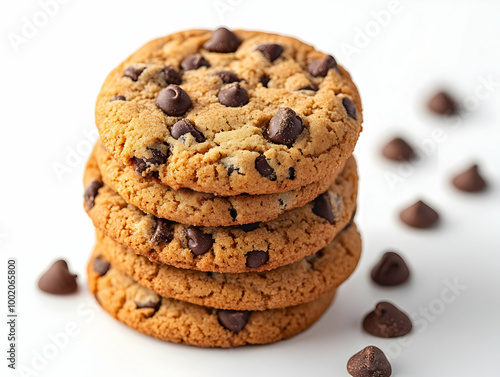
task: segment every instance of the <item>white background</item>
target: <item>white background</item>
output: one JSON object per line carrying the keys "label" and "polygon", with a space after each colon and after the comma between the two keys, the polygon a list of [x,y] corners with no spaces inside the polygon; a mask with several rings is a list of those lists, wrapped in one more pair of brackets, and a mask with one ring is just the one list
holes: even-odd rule
{"label": "white background", "polygon": [[[194,1],[68,1],[44,20],[38,0],[4,2],[0,13],[2,33],[1,78],[1,142],[0,229],[1,241],[0,294],[1,315],[6,312],[6,258],[18,258],[18,364],[37,369],[33,376],[132,376],[143,375],[188,376],[344,376],[347,358],[368,344],[378,345],[390,356],[395,376],[497,376],[499,368],[500,302],[499,172],[500,152],[500,3],[492,1],[403,1],[385,22],[375,12],[389,9],[387,1],[252,1],[248,0]],[[161,342],[136,333],[112,319],[97,307],[85,286],[85,267],[93,242],[93,229],[82,208],[82,172],[90,145],[87,135],[94,139],[93,108],[96,95],[108,71],[147,40],[179,30],[198,27],[215,28],[219,25],[273,31],[298,37],[335,56],[351,72],[362,94],[365,118],[364,129],[356,150],[361,175],[358,223],[364,238],[364,252],[358,270],[339,292],[335,304],[313,328],[291,340],[272,345],[228,350],[207,350]],[[361,318],[381,299],[392,301],[409,313],[416,313],[414,334],[399,341],[375,338],[361,331]],[[37,279],[43,269],[59,256],[68,260],[72,270],[79,274],[80,293],[66,298],[48,296],[36,290]],[[368,273],[379,256],[388,249],[397,250],[406,258],[413,274],[410,284],[386,290],[372,285]],[[437,230],[417,231],[398,223],[398,211],[421,197],[438,210],[443,218]],[[425,106],[427,96],[444,85],[471,109],[452,123],[428,113]],[[396,135],[403,135],[424,152],[420,162],[404,169],[382,159],[378,152],[386,140]],[[477,160],[491,185],[486,194],[469,195],[458,192],[449,184],[450,176]],[[25,17],[43,24],[16,49],[12,34],[21,35]],[[2,324],[0,334],[0,375],[6,372],[7,327]],[[452,302],[444,303],[440,298],[447,281],[463,286]],[[55,349],[53,338],[69,325],[77,328],[67,343]],[[493,80],[497,87],[477,89],[482,80]],[[387,182],[388,172],[401,178],[393,186]],[[52,359],[43,364],[35,355],[46,352]],[[54,169],[56,165],[68,167],[59,178]],[[427,319],[418,311],[423,308],[433,315]],[[363,40],[362,29],[372,34]]]}

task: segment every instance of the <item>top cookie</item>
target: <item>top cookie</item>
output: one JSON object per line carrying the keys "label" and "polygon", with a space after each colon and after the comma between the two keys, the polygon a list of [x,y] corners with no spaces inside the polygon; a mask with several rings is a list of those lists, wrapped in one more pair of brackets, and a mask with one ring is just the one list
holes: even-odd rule
{"label": "top cookie", "polygon": [[348,73],[332,58],[293,38],[259,32],[237,30],[233,33],[224,28],[216,31],[196,30],[180,32],[149,42],[111,72],[103,86],[96,103],[96,121],[102,141],[113,158],[126,165],[131,165],[144,176],[154,176],[174,189],[183,187],[224,196],[230,196],[245,193],[253,195],[283,192],[299,188],[326,177],[351,155],[362,127],[362,110],[359,94]]}

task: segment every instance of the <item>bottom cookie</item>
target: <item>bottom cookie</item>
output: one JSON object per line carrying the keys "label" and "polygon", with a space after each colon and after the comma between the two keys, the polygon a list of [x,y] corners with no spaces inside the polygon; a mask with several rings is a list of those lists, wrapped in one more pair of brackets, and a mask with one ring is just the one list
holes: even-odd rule
{"label": "bottom cookie", "polygon": [[335,293],[334,291],[308,303],[292,307],[254,312],[219,310],[159,296],[109,265],[100,266],[98,273],[92,263],[88,265],[89,288],[103,308],[114,317],[128,326],[145,334],[167,341],[205,347],[233,347],[248,344],[266,344],[289,338],[308,328],[321,317],[333,300]]}

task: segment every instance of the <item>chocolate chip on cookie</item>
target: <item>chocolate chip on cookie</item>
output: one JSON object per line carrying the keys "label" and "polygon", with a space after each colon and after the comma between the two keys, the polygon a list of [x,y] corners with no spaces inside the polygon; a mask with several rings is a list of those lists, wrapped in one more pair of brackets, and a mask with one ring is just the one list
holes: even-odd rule
{"label": "chocolate chip on cookie", "polygon": [[407,208],[400,213],[400,219],[406,224],[412,227],[424,229],[433,227],[439,220],[439,214],[432,208],[422,201],[419,201]]}
{"label": "chocolate chip on cookie", "polygon": [[309,63],[308,70],[311,75],[315,77],[325,77],[328,73],[330,69],[337,68],[337,64],[335,59],[330,55],[328,55],[321,59],[314,60]]}
{"label": "chocolate chip on cookie", "polygon": [[174,67],[166,65],[163,70],[166,83],[169,85],[171,84],[180,85],[182,81],[181,76],[177,70]]}
{"label": "chocolate chip on cookie", "polygon": [[195,140],[199,143],[204,142],[206,139],[203,134],[199,131],[189,119],[182,119],[173,125],[170,132],[172,137],[175,139],[179,139],[182,136],[186,134],[191,134]]}
{"label": "chocolate chip on cookie", "polygon": [[314,202],[314,205],[312,210],[314,214],[327,220],[331,224],[333,224],[335,220],[335,217],[332,209],[330,199],[327,191],[317,197]]}
{"label": "chocolate chip on cookie", "polygon": [[152,148],[148,148],[150,151],[153,157],[145,159],[145,162],[151,165],[161,165],[166,163],[168,159],[168,155],[164,153],[157,149]]}
{"label": "chocolate chip on cookie", "polygon": [[267,252],[260,250],[255,250],[248,252],[246,255],[246,266],[250,268],[256,268],[260,267],[266,263],[269,259],[269,255]]}
{"label": "chocolate chip on cookie", "polygon": [[401,256],[394,252],[386,252],[372,270],[371,275],[372,280],[376,283],[383,286],[394,286],[402,284],[408,280],[410,273],[408,268],[405,262]]}
{"label": "chocolate chip on cookie", "polygon": [[151,242],[156,244],[167,243],[172,241],[174,236],[172,228],[172,223],[165,219],[160,218],[156,218],[156,223],[155,230],[151,238]]}
{"label": "chocolate chip on cookie", "polygon": [[350,358],[347,365],[347,370],[350,375],[354,377],[389,377],[392,373],[392,368],[384,353],[377,347],[373,346],[368,346]]}
{"label": "chocolate chip on cookie", "polygon": [[292,167],[291,166],[288,170],[288,176],[289,174],[288,178],[291,180],[294,180],[296,176],[296,172],[294,168]]}
{"label": "chocolate chip on cookie", "polygon": [[204,43],[203,47],[209,51],[214,52],[224,53],[235,52],[240,44],[240,39],[232,32],[226,28],[222,27],[216,30],[212,33],[211,38]]}
{"label": "chocolate chip on cookie", "polygon": [[198,54],[194,54],[187,57],[181,62],[181,66],[183,70],[187,71],[191,70],[195,70],[201,67],[210,67],[210,64],[201,54],[197,53]]}
{"label": "chocolate chip on cookie", "polygon": [[254,223],[244,224],[238,226],[238,228],[242,230],[247,233],[255,230],[259,228],[260,227],[260,223],[258,222]]}
{"label": "chocolate chip on cookie", "polygon": [[282,108],[272,117],[267,130],[268,139],[274,143],[287,145],[287,147],[291,147],[293,143],[297,138],[303,129],[303,124],[301,119],[291,108]]}
{"label": "chocolate chip on cookie", "polygon": [[236,74],[230,71],[220,71],[215,73],[212,75],[220,78],[224,84],[232,83],[235,82],[239,82],[240,80]]}
{"label": "chocolate chip on cookie", "polygon": [[192,103],[190,98],[188,94],[181,88],[178,85],[172,84],[165,88],[160,91],[156,100],[156,105],[164,112],[168,115],[173,116],[181,116],[190,108]]}
{"label": "chocolate chip on cookie", "polygon": [[145,69],[145,67],[141,67],[139,68],[131,66],[124,71],[123,76],[132,79],[133,81],[137,81],[139,77]]}
{"label": "chocolate chip on cookie", "polygon": [[93,263],[92,265],[95,272],[100,276],[104,276],[109,270],[111,266],[111,265],[108,261],[101,257],[98,256],[93,259]]}
{"label": "chocolate chip on cookie", "polygon": [[270,80],[270,77],[266,76],[268,75],[263,75],[260,80],[260,82],[266,89],[268,86],[268,84]]}
{"label": "chocolate chip on cookie", "polygon": [[342,99],[342,103],[349,117],[354,118],[352,119],[357,119],[357,111],[355,106],[351,99],[347,97],[345,97]]}
{"label": "chocolate chip on cookie", "polygon": [[382,155],[386,158],[390,160],[397,161],[410,161],[416,157],[415,153],[413,149],[404,139],[400,138],[394,138],[383,147],[382,151]]}
{"label": "chocolate chip on cookie", "polygon": [[194,255],[197,256],[204,254],[210,250],[214,241],[211,235],[202,232],[199,228],[195,227],[190,227],[185,230],[185,236],[187,239],[187,246]]}
{"label": "chocolate chip on cookie", "polygon": [[73,293],[77,290],[77,283],[76,281],[77,275],[70,273],[67,262],[63,260],[56,260],[40,278],[38,282],[38,286],[42,291],[53,294],[62,295]]}
{"label": "chocolate chip on cookie", "polygon": [[448,93],[444,91],[440,91],[431,98],[428,103],[428,108],[433,112],[440,115],[456,115],[459,111],[459,105],[452,96]]}
{"label": "chocolate chip on cookie", "polygon": [[264,44],[260,45],[255,49],[260,52],[261,52],[264,57],[271,62],[275,60],[280,57],[283,51],[283,47],[281,45],[273,43],[274,44]]}
{"label": "chocolate chip on cookie", "polygon": [[95,203],[95,199],[98,193],[98,190],[103,186],[103,182],[102,181],[98,179],[94,179],[86,188],[84,194],[84,202],[86,207],[89,211],[94,207]]}
{"label": "chocolate chip on cookie", "polygon": [[110,98],[110,102],[119,101],[126,101],[126,97],[122,95],[116,95]]}
{"label": "chocolate chip on cookie", "polygon": [[220,103],[228,107],[241,107],[249,103],[249,98],[246,90],[241,87],[239,83],[235,83],[227,88],[220,90],[218,96]]}
{"label": "chocolate chip on cookie", "polygon": [[245,327],[249,320],[251,312],[247,311],[223,310],[218,310],[217,314],[219,323],[225,328],[229,330],[237,333],[241,331]]}
{"label": "chocolate chip on cookie", "polygon": [[269,164],[266,159],[265,155],[261,154],[256,158],[255,163],[255,167],[258,172],[263,176],[268,178],[269,180],[273,181],[277,179],[276,174],[274,170]]}
{"label": "chocolate chip on cookie", "polygon": [[151,313],[147,316],[150,317],[156,313],[159,309],[161,305],[161,297],[157,294],[150,290],[144,287],[140,287],[137,291],[135,295],[134,300],[137,309],[154,309]]}
{"label": "chocolate chip on cookie", "polygon": [[363,327],[365,331],[374,336],[385,338],[391,338],[403,336],[409,333],[412,328],[412,323],[410,318],[404,313],[391,303],[385,302],[379,302],[376,306],[374,311],[367,314],[363,321]]}
{"label": "chocolate chip on cookie", "polygon": [[471,192],[469,193],[484,191],[487,187],[487,183],[484,179],[479,172],[478,164],[471,167],[454,177],[452,180],[453,185],[458,189],[465,192]]}

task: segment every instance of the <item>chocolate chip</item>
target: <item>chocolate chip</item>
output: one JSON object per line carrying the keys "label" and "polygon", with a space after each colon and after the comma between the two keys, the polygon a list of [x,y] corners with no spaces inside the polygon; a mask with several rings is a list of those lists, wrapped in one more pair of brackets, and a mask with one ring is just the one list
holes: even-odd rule
{"label": "chocolate chip", "polygon": [[202,55],[198,53],[199,54],[194,54],[187,57],[181,62],[181,67],[186,71],[191,70],[195,70],[201,67],[210,67],[210,64]]}
{"label": "chocolate chip", "polygon": [[187,134],[191,134],[195,140],[199,143],[203,142],[206,140],[204,136],[194,125],[190,120],[186,119],[182,119],[173,125],[170,132],[172,137],[175,139],[179,139],[183,135]]}
{"label": "chocolate chip", "polygon": [[40,278],[38,282],[38,286],[42,291],[53,294],[62,295],[73,293],[77,290],[77,283],[76,281],[77,275],[70,273],[66,261],[62,260],[56,260]]}
{"label": "chocolate chip", "polygon": [[433,112],[437,114],[444,115],[456,115],[459,111],[459,107],[457,103],[451,96],[451,95],[443,91],[437,93],[429,100],[428,104],[428,108]]}
{"label": "chocolate chip", "polygon": [[357,119],[357,111],[355,106],[351,99],[347,97],[345,97],[342,99],[342,103],[349,117],[354,118],[352,119]]}
{"label": "chocolate chip", "polygon": [[263,86],[267,88],[268,86],[268,82],[269,84],[270,79],[267,75],[263,75],[260,80],[260,82]]}
{"label": "chocolate chip", "polygon": [[458,189],[462,191],[469,192],[477,192],[485,190],[487,187],[487,183],[479,173],[478,165],[473,165],[468,169],[454,177],[452,181],[453,185]]}
{"label": "chocolate chip", "polygon": [[159,244],[172,241],[174,236],[172,228],[172,223],[166,219],[160,218],[156,218],[156,223],[155,230],[151,238],[151,242],[156,243],[154,244]]}
{"label": "chocolate chip", "polygon": [[406,141],[401,138],[395,138],[387,143],[382,150],[382,155],[386,158],[395,161],[409,161],[415,158],[415,153],[413,149]]}
{"label": "chocolate chip", "polygon": [[234,166],[229,166],[227,170],[228,176],[229,176],[236,171],[237,172],[239,172],[239,168],[235,168]]}
{"label": "chocolate chip", "polygon": [[240,43],[239,38],[232,32],[227,29],[228,28],[219,28],[212,33],[211,38],[204,43],[203,47],[209,51],[214,52],[225,53],[232,52],[236,51]]}
{"label": "chocolate chip", "polygon": [[403,336],[409,333],[412,328],[412,323],[410,318],[391,303],[385,302],[379,302],[376,306],[374,311],[367,314],[363,321],[363,327],[365,331],[374,336],[385,338],[391,338]]}
{"label": "chocolate chip", "polygon": [[296,177],[296,172],[294,168],[292,167],[291,166],[288,170],[289,178],[290,180],[294,180]]}
{"label": "chocolate chip", "polygon": [[239,83],[233,83],[230,87],[220,90],[218,96],[220,103],[226,106],[231,107],[241,107],[247,104],[249,101],[248,95],[245,89],[241,87]]}
{"label": "chocolate chip", "polygon": [[145,159],[145,162],[152,165],[161,165],[166,163],[168,159],[168,156],[157,149],[149,148],[152,154],[152,158]]}
{"label": "chocolate chip", "polygon": [[111,266],[109,262],[103,258],[101,257],[95,257],[93,261],[93,268],[96,273],[100,276],[104,276],[109,270]]}
{"label": "chocolate chip", "polygon": [[187,246],[195,256],[198,256],[204,254],[210,250],[214,241],[211,235],[203,233],[200,229],[195,227],[185,229],[185,233],[187,240]]}
{"label": "chocolate chip", "polygon": [[150,173],[144,174],[143,173],[148,169],[148,165],[145,160],[133,157],[134,168],[136,172],[136,173],[147,178],[151,177],[150,176]]}
{"label": "chocolate chip", "polygon": [[165,66],[163,71],[166,82],[168,85],[173,84],[180,85],[182,81],[181,77],[179,73],[174,67],[170,66],[166,65],[168,66]]}
{"label": "chocolate chip", "polygon": [[316,87],[311,85],[307,85],[307,86],[302,87],[297,90],[312,91],[316,91],[319,89]]}
{"label": "chocolate chip", "polygon": [[261,154],[256,158],[255,163],[255,167],[258,172],[263,176],[267,178],[272,181],[276,181],[277,178],[274,170],[269,164],[266,159],[265,155]]}
{"label": "chocolate chip", "polygon": [[378,348],[374,346],[368,346],[350,358],[347,365],[347,370],[350,375],[354,377],[389,377],[392,373],[392,368],[384,353]]}
{"label": "chocolate chip", "polygon": [[179,116],[184,114],[190,107],[192,103],[190,98],[188,94],[181,88],[177,85],[171,84],[165,88],[160,91],[156,100],[156,105],[168,115],[173,116]]}
{"label": "chocolate chip", "polygon": [[327,220],[330,224],[334,224],[335,217],[332,209],[330,199],[327,191],[317,197],[314,202],[314,205],[312,210],[314,214]]}
{"label": "chocolate chip", "polygon": [[230,208],[229,211],[230,215],[234,222],[235,221],[236,221],[237,216],[237,212],[234,208]]}
{"label": "chocolate chip", "polygon": [[241,331],[245,327],[249,320],[251,312],[246,311],[224,310],[218,310],[217,314],[219,323],[225,328],[229,330],[237,333]]}
{"label": "chocolate chip", "polygon": [[255,223],[243,224],[237,227],[245,232],[250,232],[259,228],[260,227],[260,223],[258,222]]}
{"label": "chocolate chip", "polygon": [[412,227],[419,228],[429,228],[433,226],[438,222],[439,216],[437,212],[422,201],[419,201],[414,204],[401,212],[400,215],[400,219],[406,224]]}
{"label": "chocolate chip", "polygon": [[266,263],[269,259],[269,255],[266,251],[258,250],[254,250],[249,252],[246,254],[246,266],[249,268],[256,268],[260,267]]}
{"label": "chocolate chip", "polygon": [[337,68],[337,64],[334,58],[330,54],[321,59],[314,60],[308,65],[308,70],[311,75],[315,77],[325,77],[328,73],[329,70],[333,68]]}
{"label": "chocolate chip", "polygon": [[86,207],[89,211],[94,207],[95,203],[95,198],[96,198],[98,194],[98,190],[102,187],[103,187],[103,183],[102,181],[98,179],[94,179],[85,189],[84,196],[84,202]]}
{"label": "chocolate chip", "polygon": [[267,134],[270,141],[279,144],[283,144],[290,148],[303,129],[302,119],[290,108],[282,108],[272,117],[268,126],[268,130]]}
{"label": "chocolate chip", "polygon": [[394,286],[402,284],[408,280],[410,273],[408,268],[403,258],[394,252],[386,252],[372,270],[371,275],[372,280],[376,283],[383,286]]}
{"label": "chocolate chip", "polygon": [[119,101],[126,101],[126,97],[122,95],[117,95],[113,96],[110,100],[110,102]]}
{"label": "chocolate chip", "polygon": [[124,71],[123,76],[128,77],[134,81],[137,81],[139,77],[145,69],[145,67],[139,68],[137,68],[132,66],[130,67],[129,67]]}
{"label": "chocolate chip", "polygon": [[239,82],[240,80],[236,74],[232,72],[228,71],[220,71],[215,73],[212,75],[220,78],[224,84],[232,83],[235,82]]}
{"label": "chocolate chip", "polygon": [[158,311],[161,305],[161,300],[155,301],[157,300],[148,300],[143,302],[139,301],[135,301],[136,307],[138,309],[150,308],[154,309],[155,312]]}
{"label": "chocolate chip", "polygon": [[261,44],[263,45],[259,45],[256,49],[257,51],[261,52],[264,57],[271,62],[275,60],[280,57],[283,51],[283,47],[281,45],[277,44]]}

